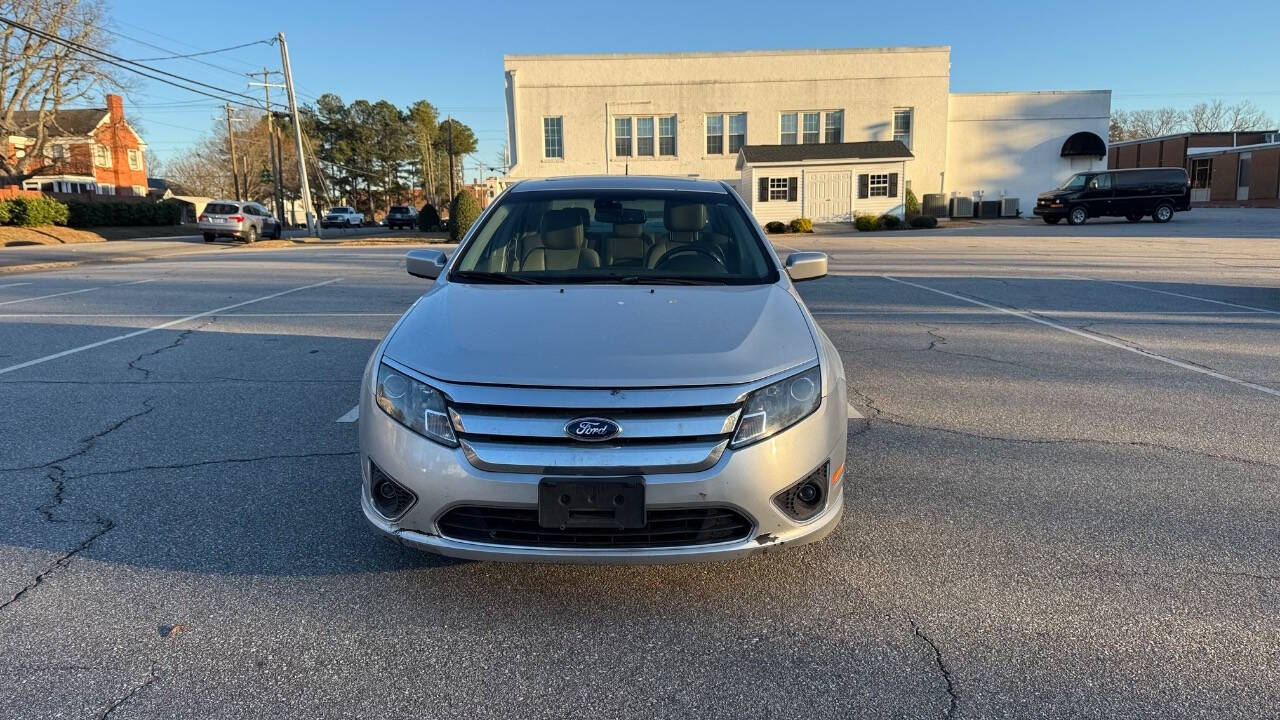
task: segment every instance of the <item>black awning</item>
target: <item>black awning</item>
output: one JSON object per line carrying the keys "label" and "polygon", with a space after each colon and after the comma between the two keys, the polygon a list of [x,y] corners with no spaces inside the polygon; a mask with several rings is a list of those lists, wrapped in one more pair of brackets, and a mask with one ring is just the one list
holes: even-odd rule
{"label": "black awning", "polygon": [[1108,154],[1105,142],[1098,135],[1085,131],[1072,134],[1063,144],[1060,155],[1064,157],[1079,156],[1104,157]]}

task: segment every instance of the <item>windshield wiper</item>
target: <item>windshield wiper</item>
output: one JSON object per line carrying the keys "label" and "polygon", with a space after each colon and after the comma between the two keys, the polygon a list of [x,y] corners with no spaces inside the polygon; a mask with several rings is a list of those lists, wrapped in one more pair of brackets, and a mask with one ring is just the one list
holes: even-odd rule
{"label": "windshield wiper", "polygon": [[612,276],[605,278],[594,278],[581,280],[578,282],[591,283],[611,283],[635,285],[722,285],[727,283],[723,280],[711,278],[657,277],[633,275],[629,276]]}
{"label": "windshield wiper", "polygon": [[544,284],[542,281],[528,277],[503,273],[499,273],[476,271],[464,271],[460,270],[452,272],[450,280],[468,281],[488,283],[523,284]]}

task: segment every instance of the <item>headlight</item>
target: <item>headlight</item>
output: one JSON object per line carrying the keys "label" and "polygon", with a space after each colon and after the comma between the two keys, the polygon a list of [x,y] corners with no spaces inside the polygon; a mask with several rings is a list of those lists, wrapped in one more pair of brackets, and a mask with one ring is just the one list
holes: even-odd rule
{"label": "headlight", "polygon": [[381,409],[398,422],[417,433],[447,446],[456,447],[457,441],[449,418],[444,396],[437,390],[382,363],[379,368],[375,393],[376,403]]}
{"label": "headlight", "polygon": [[755,391],[749,395],[731,447],[738,448],[771,436],[792,425],[813,413],[819,407],[821,396],[821,374],[820,365]]}

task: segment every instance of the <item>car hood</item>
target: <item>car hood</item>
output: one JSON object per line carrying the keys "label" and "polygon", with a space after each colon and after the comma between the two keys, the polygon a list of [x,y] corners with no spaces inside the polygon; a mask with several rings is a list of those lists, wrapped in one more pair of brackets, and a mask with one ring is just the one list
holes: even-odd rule
{"label": "car hood", "polygon": [[816,345],[806,317],[795,298],[777,285],[752,286],[482,285],[441,282],[411,308],[384,347],[385,356],[432,377],[452,382],[557,387],[651,387],[732,384],[751,382],[816,358]]}
{"label": "car hood", "polygon": [[1071,195],[1076,191],[1066,190],[1055,190],[1042,193],[1038,196],[1038,199],[1047,200],[1052,200],[1064,198]]}

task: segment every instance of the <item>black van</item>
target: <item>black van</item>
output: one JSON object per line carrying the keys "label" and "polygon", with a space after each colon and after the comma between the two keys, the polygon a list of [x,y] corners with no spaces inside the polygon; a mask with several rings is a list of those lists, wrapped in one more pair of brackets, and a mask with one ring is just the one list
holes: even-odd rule
{"label": "black van", "polygon": [[1190,180],[1184,168],[1144,168],[1093,171],[1074,174],[1056,190],[1039,195],[1033,213],[1043,218],[1046,223],[1055,224],[1064,218],[1072,225],[1078,225],[1093,217],[1119,216],[1136,223],[1149,214],[1158,223],[1168,222],[1176,211],[1190,210]]}

